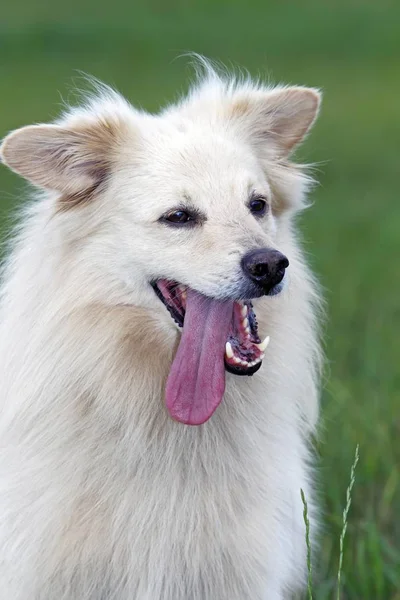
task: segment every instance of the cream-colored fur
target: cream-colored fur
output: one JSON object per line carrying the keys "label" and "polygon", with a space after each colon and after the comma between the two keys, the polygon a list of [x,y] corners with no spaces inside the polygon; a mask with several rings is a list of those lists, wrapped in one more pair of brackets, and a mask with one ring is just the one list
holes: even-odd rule
{"label": "cream-colored fur", "polygon": [[[6,137],[1,148],[1,160],[43,190],[25,211],[4,270],[1,297],[0,354],[0,594],[1,600],[282,600],[302,589],[306,578],[305,539],[300,488],[304,490],[314,517],[308,440],[317,423],[320,356],[316,323],[318,295],[298,245],[293,216],[302,208],[309,179],[287,159],[313,123],[320,103],[318,92],[304,88],[269,88],[246,81],[231,82],[209,70],[185,99],[155,116],[135,110],[115,93],[103,89],[81,109],[73,109],[56,124],[26,127]],[[261,336],[272,336],[262,367],[253,377],[237,377],[228,373],[225,399],[210,420],[197,428],[171,421],[164,405],[164,384],[181,334],[148,283],[157,276],[177,280],[213,297],[233,296],[241,279],[240,258],[249,249],[266,246],[279,249],[291,260],[283,293],[254,301]],[[207,222],[197,228],[176,230],[158,222],[159,217],[186,198],[207,214]],[[268,196],[272,208],[267,218],[257,221],[245,205],[252,188]]]}

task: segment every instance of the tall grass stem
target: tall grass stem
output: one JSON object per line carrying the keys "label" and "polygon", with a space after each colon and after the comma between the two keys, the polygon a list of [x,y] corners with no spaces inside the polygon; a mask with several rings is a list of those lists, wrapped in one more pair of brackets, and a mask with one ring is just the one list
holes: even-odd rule
{"label": "tall grass stem", "polygon": [[307,581],[308,595],[308,600],[313,600],[312,591],[312,572],[311,553],[310,530],[310,524],[308,514],[308,507],[304,492],[301,488],[300,493],[304,508],[303,513],[303,517],[306,529],[306,534],[307,556],[307,565],[308,577]]}
{"label": "tall grass stem", "polygon": [[348,516],[351,505],[351,497],[352,491],[355,481],[355,472],[359,458],[359,445],[357,444],[355,452],[355,456],[353,464],[351,468],[350,478],[350,482],[346,492],[346,504],[345,508],[343,512],[343,525],[340,537],[340,546],[339,563],[337,581],[337,600],[340,600],[341,575],[342,571],[343,560],[344,546],[344,539],[346,534],[348,521]]}

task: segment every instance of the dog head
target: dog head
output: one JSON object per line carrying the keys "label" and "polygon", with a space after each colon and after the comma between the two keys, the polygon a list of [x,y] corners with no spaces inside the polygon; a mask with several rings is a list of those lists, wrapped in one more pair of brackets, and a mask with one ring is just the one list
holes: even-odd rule
{"label": "dog head", "polygon": [[[91,272],[112,282],[122,293],[114,299],[160,311],[161,316],[183,328],[182,339],[171,372],[167,401],[172,415],[179,420],[194,424],[204,422],[216,408],[223,394],[224,368],[238,375],[250,375],[259,370],[267,341],[261,342],[251,299],[281,292],[291,257],[285,255],[284,232],[290,227],[288,215],[301,208],[308,179],[288,158],[305,136],[317,117],[320,100],[319,92],[311,88],[287,87],[269,88],[247,82],[237,83],[225,80],[209,70],[206,78],[192,89],[187,98],[155,116],[136,110],[114,92],[105,91],[81,109],[74,109],[55,124],[24,127],[6,137],[1,147],[2,162],[37,186],[53,192],[54,217],[61,220],[70,243],[78,231]],[[213,379],[205,401],[196,397],[199,378]],[[182,385],[190,401],[182,404]]]}

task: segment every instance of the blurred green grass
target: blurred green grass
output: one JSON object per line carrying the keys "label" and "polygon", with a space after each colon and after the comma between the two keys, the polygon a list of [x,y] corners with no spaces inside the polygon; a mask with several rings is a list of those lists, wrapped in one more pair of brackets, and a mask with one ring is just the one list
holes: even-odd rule
{"label": "blurred green grass", "polygon": [[[313,193],[314,206],[301,219],[305,248],[326,292],[329,320],[326,329],[327,376],[323,398],[323,420],[318,448],[321,455],[319,475],[324,521],[321,549],[313,549],[319,560],[319,576],[314,594],[317,600],[333,599],[339,553],[339,538],[348,477],[357,442],[361,449],[345,546],[342,600],[400,600],[400,414],[399,410],[400,390],[400,278],[395,276],[400,247],[400,205],[398,197],[400,121],[399,117],[400,3],[353,0],[329,2],[322,0],[285,1],[191,0],[116,0],[110,3],[71,0],[67,3],[21,0],[2,6],[0,26],[0,136],[16,126],[50,119],[57,115],[64,101],[74,100],[73,84],[81,85],[79,69],[114,85],[134,103],[154,111],[185,89],[190,72],[185,59],[175,60],[180,53],[196,51],[231,66],[244,66],[253,74],[280,81],[321,87],[325,95],[322,116],[310,139],[300,153],[302,159],[321,162],[316,172],[321,184]],[[8,231],[10,211],[25,191],[17,177],[0,169],[0,210],[3,235]]]}

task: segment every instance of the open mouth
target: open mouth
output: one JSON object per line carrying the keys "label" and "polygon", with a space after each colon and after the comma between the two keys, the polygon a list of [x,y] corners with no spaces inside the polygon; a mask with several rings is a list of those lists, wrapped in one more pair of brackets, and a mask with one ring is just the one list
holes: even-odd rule
{"label": "open mouth", "polygon": [[[264,352],[269,342],[269,336],[262,343],[258,333],[258,325],[251,301],[234,302],[231,323],[225,346],[224,362],[226,370],[236,375],[253,375],[260,367],[264,356]],[[184,325],[187,299],[187,287],[167,280],[160,280],[152,284],[156,294],[166,307],[173,319],[181,329]]]}
{"label": "open mouth", "polygon": [[166,395],[167,406],[172,417],[179,421],[189,424],[200,424],[208,419],[222,400],[225,384],[225,370],[236,375],[252,375],[260,368],[269,339],[268,337],[262,342],[259,336],[256,317],[251,301],[240,302],[232,300],[221,301],[210,298],[175,282],[162,279],[152,284],[154,291],[170,313],[172,319],[183,329],[180,344],[167,382]]}

